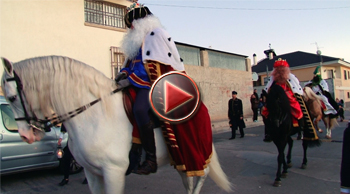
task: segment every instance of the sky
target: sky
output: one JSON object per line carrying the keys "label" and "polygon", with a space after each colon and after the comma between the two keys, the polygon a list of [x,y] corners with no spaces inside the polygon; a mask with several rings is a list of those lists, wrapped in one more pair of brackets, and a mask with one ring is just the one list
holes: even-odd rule
{"label": "sky", "polygon": [[345,61],[350,62],[350,0],[334,1],[318,1],[314,0],[298,1],[285,0],[265,1],[261,0],[249,1],[243,1],[229,0],[221,1],[215,0],[209,1],[189,0],[185,1],[175,0],[139,0],[139,3],[143,4],[149,8],[153,14],[159,18],[164,26],[175,41],[197,46],[211,48],[217,50],[248,56],[252,61],[254,52],[257,56],[257,61],[265,58],[264,50],[268,50],[271,43],[271,48],[279,55],[297,51],[302,51],[316,54],[317,49],[321,51],[322,55],[339,58],[343,58]]}

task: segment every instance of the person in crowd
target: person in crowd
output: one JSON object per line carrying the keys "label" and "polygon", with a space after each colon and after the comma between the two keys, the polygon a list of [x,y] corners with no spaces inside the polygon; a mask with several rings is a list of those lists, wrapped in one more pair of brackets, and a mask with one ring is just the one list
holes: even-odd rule
{"label": "person in crowd", "polygon": [[340,176],[341,188],[341,194],[349,194],[350,192],[350,126],[348,123],[348,127],[344,130],[343,137],[342,157],[341,166]]}
{"label": "person in crowd", "polygon": [[[63,150],[64,154],[62,160],[62,166],[64,177],[60,183],[59,182],[59,186],[63,186],[67,184],[68,184],[69,180],[70,167],[70,163],[73,157],[73,156],[70,151],[67,143]],[[61,130],[61,132],[59,137],[58,144],[60,147],[64,136],[66,133],[67,132],[65,127],[62,123]],[[86,177],[82,183],[83,184],[87,184],[87,180]]]}
{"label": "person in crowd", "polygon": [[251,108],[253,112],[253,122],[257,122],[258,120],[258,110],[260,101],[258,96],[257,91],[255,88],[254,91],[250,98],[251,106]]}
{"label": "person in crowd", "polygon": [[340,101],[337,97],[336,99],[336,103],[337,103],[339,107],[338,112],[338,114],[340,118],[340,122],[343,122],[344,118],[344,104],[342,98]]}
{"label": "person in crowd", "polygon": [[230,140],[235,139],[236,135],[236,131],[238,127],[240,131],[240,138],[242,138],[244,137],[244,133],[243,128],[246,128],[245,123],[243,119],[243,105],[241,100],[237,98],[237,93],[236,91],[232,91],[232,97],[229,101],[228,104],[228,117],[230,121],[229,122],[231,128],[232,134]]}

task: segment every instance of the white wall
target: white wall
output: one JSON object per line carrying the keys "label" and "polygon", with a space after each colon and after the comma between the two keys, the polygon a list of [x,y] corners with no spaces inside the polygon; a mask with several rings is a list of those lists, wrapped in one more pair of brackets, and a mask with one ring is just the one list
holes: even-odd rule
{"label": "white wall", "polygon": [[[120,42],[125,32],[98,28],[84,25],[84,0],[0,0],[0,30],[0,56],[4,57],[13,62],[16,62],[28,58],[47,55],[61,55],[70,57],[81,61],[93,66],[102,72],[108,77],[111,77],[111,67],[110,46],[120,46]],[[129,5],[130,2],[123,0],[114,0],[117,4]],[[1,76],[3,71],[0,67]]]}

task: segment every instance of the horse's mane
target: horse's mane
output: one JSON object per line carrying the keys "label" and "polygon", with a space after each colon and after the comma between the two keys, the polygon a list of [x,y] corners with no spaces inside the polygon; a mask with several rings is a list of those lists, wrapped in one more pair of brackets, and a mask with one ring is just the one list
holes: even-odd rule
{"label": "horse's mane", "polygon": [[[26,96],[27,101],[34,112],[42,110],[43,116],[50,116],[53,112],[59,115],[64,114],[86,104],[90,103],[91,99],[104,98],[108,97],[116,86],[114,82],[99,71],[92,67],[84,63],[68,57],[58,56],[46,56],[42,57],[39,57],[27,59],[13,64],[14,71],[16,72],[21,79],[23,84],[23,90]],[[112,105],[107,105],[105,101],[102,101],[103,107],[107,110]]]}
{"label": "horse's mane", "polygon": [[266,106],[269,111],[270,114],[269,115],[277,116],[278,115],[274,115],[278,109],[280,109],[285,113],[289,115],[291,114],[291,108],[288,97],[283,89],[283,88],[276,84],[274,84],[270,87],[266,100]]}
{"label": "horse's mane", "polygon": [[322,101],[321,97],[320,97],[314,93],[312,89],[309,87],[305,87],[304,90],[304,95],[308,100],[306,101],[311,100],[316,100],[319,105],[321,106],[321,99]]}

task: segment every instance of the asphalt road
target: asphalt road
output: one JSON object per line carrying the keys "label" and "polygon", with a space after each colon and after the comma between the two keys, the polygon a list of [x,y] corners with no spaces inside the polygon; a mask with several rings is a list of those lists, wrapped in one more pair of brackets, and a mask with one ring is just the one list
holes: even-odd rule
{"label": "asphalt road", "polygon": [[[325,139],[325,134],[319,134],[323,142],[321,146],[308,149],[308,166],[306,170],[300,169],[303,154],[301,141],[295,140],[292,157],[293,167],[289,169],[289,174],[287,178],[283,179],[281,187],[272,187],[274,181],[277,168],[277,149],[273,143],[266,143],[262,141],[263,137],[263,126],[256,126],[245,129],[246,136],[242,139],[228,140],[230,133],[228,132],[213,135],[215,145],[220,161],[222,167],[228,176],[230,181],[235,185],[235,193],[242,194],[258,193],[261,194],[302,194],[306,193],[311,194],[329,194],[339,193],[340,183],[340,169],[342,142],[343,132],[347,125],[348,119],[338,125],[332,133],[333,139],[330,141]],[[42,170],[38,171],[10,175],[1,177],[1,193],[5,194],[16,193],[16,194],[41,193],[60,194],[58,193],[70,194],[89,193],[88,186],[80,184],[84,178],[84,173],[80,173],[75,175],[71,175],[69,184],[62,187],[57,185],[63,177],[57,170]],[[159,168],[157,173],[147,176],[142,176],[133,174],[126,177],[125,193],[171,193],[176,194],[181,193],[186,193],[179,175],[171,166],[164,166]],[[227,193],[222,190],[208,177],[202,189],[202,193]],[[346,111],[345,117],[350,118],[350,112]],[[322,122],[319,126],[325,128]],[[253,123],[256,125],[262,124],[260,123]]]}

